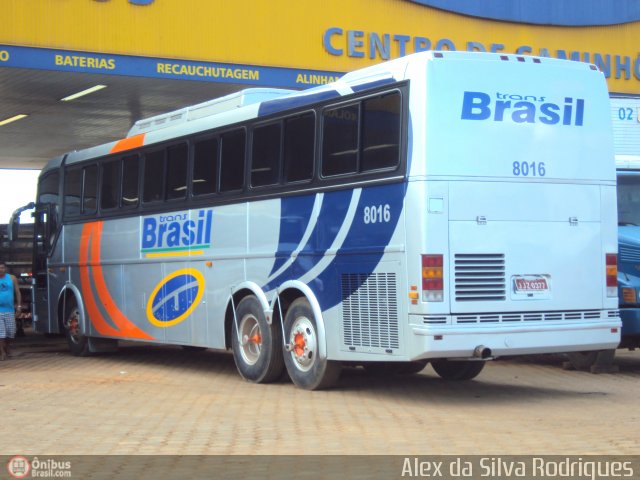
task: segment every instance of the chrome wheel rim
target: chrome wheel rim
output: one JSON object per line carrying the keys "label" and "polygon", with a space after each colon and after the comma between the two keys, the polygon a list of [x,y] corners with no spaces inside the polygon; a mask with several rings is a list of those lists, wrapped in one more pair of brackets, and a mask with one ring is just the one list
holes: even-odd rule
{"label": "chrome wheel rim", "polygon": [[296,318],[290,331],[289,342],[291,346],[291,357],[295,366],[301,371],[306,372],[310,370],[314,365],[317,354],[317,337],[314,326],[311,320],[304,316]]}
{"label": "chrome wheel rim", "polygon": [[240,353],[244,362],[249,365],[253,365],[258,361],[261,352],[262,338],[260,326],[256,317],[250,314],[243,316],[240,322]]}
{"label": "chrome wheel rim", "polygon": [[78,344],[81,336],[79,323],[80,319],[80,310],[76,307],[70,312],[65,321],[64,326],[68,333],[70,339],[74,344]]}

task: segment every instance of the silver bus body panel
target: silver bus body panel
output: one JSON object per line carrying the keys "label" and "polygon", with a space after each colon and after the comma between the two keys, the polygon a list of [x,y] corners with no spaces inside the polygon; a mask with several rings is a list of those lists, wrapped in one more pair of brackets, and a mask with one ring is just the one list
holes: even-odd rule
{"label": "silver bus body panel", "polygon": [[[93,336],[225,349],[225,313],[232,294],[246,288],[256,293],[266,313],[277,308],[278,294],[290,287],[299,290],[308,298],[318,322],[322,358],[350,361],[411,360],[424,358],[469,357],[480,342],[498,355],[612,348],[618,343],[620,321],[615,310],[618,301],[605,297],[604,253],[616,253],[615,226],[604,212],[615,212],[614,168],[597,164],[607,153],[607,124],[597,124],[606,131],[595,135],[593,169],[570,178],[575,171],[563,164],[545,179],[512,178],[509,162],[504,170],[477,169],[471,158],[489,163],[491,150],[478,140],[499,134],[513,144],[527,137],[519,125],[500,132],[498,124],[484,125],[475,121],[460,126],[460,109],[447,118],[443,109],[460,108],[450,97],[472,88],[490,88],[484,80],[474,87],[460,84],[475,70],[490,71],[496,65],[507,74],[492,75],[495,84],[506,85],[513,74],[497,57],[446,52],[453,60],[435,58],[431,53],[400,59],[347,75],[338,83],[320,87],[312,92],[338,91],[337,100],[372,79],[410,80],[407,178],[383,185],[346,187],[241,203],[174,211],[167,202],[167,212],[65,225],[49,267],[68,271],[64,280],[56,272],[50,275],[50,296],[56,297],[68,281],[78,289],[91,319],[89,333]],[[496,248],[515,252],[507,267],[508,275],[552,274],[554,289],[550,298],[538,300],[462,303],[453,294],[454,253],[492,253]],[[255,104],[145,133],[144,146],[260,117],[261,104]],[[488,313],[502,315],[530,310],[536,312],[598,311],[597,319],[583,315],[578,322],[560,321],[491,325],[458,323],[460,315]],[[421,287],[421,254],[444,254],[445,294],[443,302],[408,302],[409,293]],[[571,71],[587,83],[578,94],[590,99],[599,74],[588,67],[544,58],[544,66],[526,65],[530,85],[539,85],[535,68],[558,67],[556,74]],[[550,269],[577,247],[588,256],[588,265],[574,273],[584,291],[571,298],[571,272]],[[561,240],[572,234],[575,238],[544,260],[549,243],[536,244],[533,233],[542,229]],[[111,153],[118,143],[112,143],[68,155],[67,165]],[[171,256],[172,222],[177,236],[199,235],[197,245],[184,247],[180,256]],[[557,204],[521,212],[527,203],[517,198],[523,191],[526,197],[552,197]],[[389,219],[374,223],[364,221],[364,208],[388,207]],[[561,134],[535,126],[537,132],[547,131],[552,144],[564,141]],[[535,270],[535,258],[543,259],[543,271]],[[570,160],[591,153],[582,147]],[[567,151],[579,137],[570,132]],[[527,151],[522,162],[539,161]],[[602,110],[602,92],[598,92],[597,111]],[[211,219],[209,234],[199,229]],[[481,225],[478,217],[486,215],[487,225]],[[311,94],[307,92],[290,94],[292,98]],[[528,257],[526,244],[536,247]],[[579,227],[569,224],[576,215]],[[517,140],[508,140],[512,131]]]}

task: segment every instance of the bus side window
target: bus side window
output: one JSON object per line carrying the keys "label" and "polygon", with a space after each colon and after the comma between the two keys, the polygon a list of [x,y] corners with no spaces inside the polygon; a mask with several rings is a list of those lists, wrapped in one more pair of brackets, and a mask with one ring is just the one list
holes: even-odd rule
{"label": "bus side window", "polygon": [[166,198],[169,200],[174,199],[185,198],[187,191],[188,148],[186,142],[181,144],[170,146],[167,150],[167,179]]}
{"label": "bus side window", "polygon": [[97,174],[98,170],[97,165],[92,165],[84,168],[83,204],[82,214],[95,214],[97,207]]}
{"label": "bus side window", "polygon": [[245,151],[245,133],[244,129],[239,129],[222,135],[221,156],[220,187],[221,192],[242,190],[244,183]]}
{"label": "bus side window", "polygon": [[64,216],[77,215],[80,213],[82,189],[83,171],[81,168],[70,168],[66,170],[64,186]]}
{"label": "bus side window", "polygon": [[193,195],[201,195],[215,193],[217,188],[218,168],[218,138],[211,138],[196,142],[194,145],[194,159],[192,187],[192,191]]}
{"label": "bus side window", "polygon": [[399,92],[392,93],[369,99],[363,101],[362,130],[362,153],[360,171],[369,171],[396,167],[399,162],[400,128],[400,111],[401,105]]}
{"label": "bus side window", "polygon": [[102,170],[100,194],[100,206],[101,210],[106,210],[116,208],[118,205],[120,178],[120,168],[121,164],[120,160],[108,161],[102,165]]}
{"label": "bus side window", "polygon": [[279,182],[281,158],[281,125],[279,122],[268,125],[256,127],[253,132],[251,164],[251,186],[254,187],[273,185]]}
{"label": "bus side window", "polygon": [[122,163],[122,207],[134,207],[138,205],[139,201],[138,187],[139,181],[140,164],[138,155],[130,155],[123,158]]}
{"label": "bus side window", "polygon": [[59,175],[57,171],[45,176],[40,183],[38,189],[38,197],[37,201],[38,205],[52,204],[52,217],[48,219],[52,236],[56,232],[59,219],[59,195],[58,191],[59,187]]}
{"label": "bus side window", "polygon": [[143,200],[145,203],[159,201],[163,199],[164,182],[165,174],[165,149],[146,153],[144,157],[143,194]]}
{"label": "bus side window", "polygon": [[315,145],[315,116],[312,112],[298,117],[295,117],[285,120],[284,147],[284,178],[285,182],[293,182],[311,180],[313,174]]}
{"label": "bus side window", "polygon": [[358,172],[358,138],[359,104],[342,107],[324,110],[323,115],[322,174],[322,176],[330,176]]}

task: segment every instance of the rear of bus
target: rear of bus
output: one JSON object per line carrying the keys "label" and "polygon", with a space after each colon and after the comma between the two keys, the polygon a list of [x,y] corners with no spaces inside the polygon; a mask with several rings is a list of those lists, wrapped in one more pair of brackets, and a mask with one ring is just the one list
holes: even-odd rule
{"label": "rear of bus", "polygon": [[412,358],[482,359],[505,355],[604,350],[618,346],[620,322],[617,306],[616,261],[617,256],[615,172],[608,95],[604,75],[591,65],[545,58],[442,52],[406,72],[411,81],[411,128],[412,144],[406,214],[407,256]]}

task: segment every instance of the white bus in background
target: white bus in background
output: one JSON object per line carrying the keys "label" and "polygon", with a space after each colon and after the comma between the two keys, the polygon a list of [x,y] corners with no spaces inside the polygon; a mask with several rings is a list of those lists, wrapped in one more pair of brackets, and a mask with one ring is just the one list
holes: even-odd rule
{"label": "white bus in background", "polygon": [[472,379],[489,359],[506,355],[614,349],[620,338],[616,283],[616,188],[608,94],[603,74],[589,64],[544,58],[456,52],[423,52],[350,73],[334,83],[302,92],[254,89],[137,123],[126,139],[54,158],[41,172],[36,211],[36,330],[43,332],[64,332],[75,355],[114,349],[119,339],[232,350],[240,375],[253,382],[275,381],[285,370],[296,385],[311,390],[330,386],[337,380],[342,363],[374,369],[417,372],[429,362],[444,379]]}

